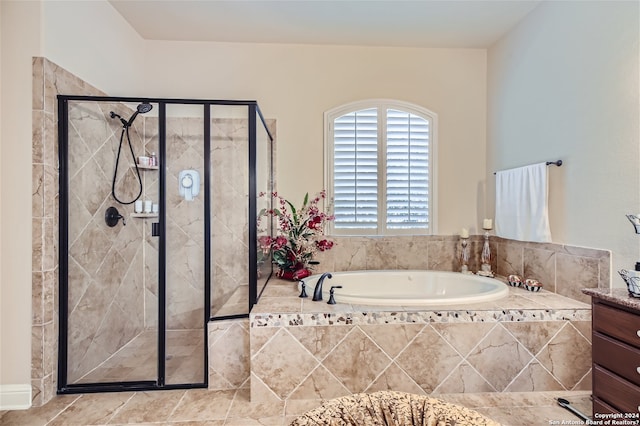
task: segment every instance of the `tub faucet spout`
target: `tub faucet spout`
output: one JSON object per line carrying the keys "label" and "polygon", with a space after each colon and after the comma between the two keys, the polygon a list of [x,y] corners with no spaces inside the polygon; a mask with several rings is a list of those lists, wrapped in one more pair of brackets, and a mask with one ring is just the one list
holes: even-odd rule
{"label": "tub faucet spout", "polygon": [[329,273],[323,273],[317,282],[314,290],[314,294],[312,300],[313,301],[321,301],[322,299],[322,289],[323,281],[327,278],[331,279],[333,274]]}

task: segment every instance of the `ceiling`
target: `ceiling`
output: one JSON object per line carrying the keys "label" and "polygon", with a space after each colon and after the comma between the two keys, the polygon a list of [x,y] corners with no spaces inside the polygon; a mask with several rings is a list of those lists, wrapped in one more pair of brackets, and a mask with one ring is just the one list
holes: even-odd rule
{"label": "ceiling", "polygon": [[109,0],[112,5],[145,40],[203,41],[350,45],[461,48],[485,48],[490,46],[537,6],[542,0],[348,0],[257,0]]}

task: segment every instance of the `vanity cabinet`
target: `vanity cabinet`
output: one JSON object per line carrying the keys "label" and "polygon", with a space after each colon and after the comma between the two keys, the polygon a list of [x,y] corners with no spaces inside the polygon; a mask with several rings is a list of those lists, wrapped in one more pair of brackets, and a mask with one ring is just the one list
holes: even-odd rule
{"label": "vanity cabinet", "polygon": [[625,304],[619,304],[612,300],[605,300],[592,295],[592,346],[593,368],[592,372],[593,384],[593,414],[596,419],[596,413],[619,413],[637,415],[640,411],[640,309],[636,309]]}

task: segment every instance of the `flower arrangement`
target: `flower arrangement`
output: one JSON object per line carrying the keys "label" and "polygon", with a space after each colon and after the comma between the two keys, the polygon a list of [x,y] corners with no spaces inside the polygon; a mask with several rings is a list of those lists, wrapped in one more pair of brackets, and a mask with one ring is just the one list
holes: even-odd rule
{"label": "flower arrangement", "polygon": [[[264,216],[277,218],[277,235],[273,237],[266,235],[259,237],[259,244],[263,254],[272,253],[272,262],[279,267],[278,276],[282,278],[296,280],[309,276],[314,263],[313,258],[319,252],[330,250],[333,246],[334,242],[324,238],[324,227],[327,222],[333,220],[334,216],[330,215],[319,207],[319,203],[326,198],[326,192],[323,190],[310,200],[308,192],[305,196],[301,207],[297,209],[293,204],[276,193],[271,193],[272,197],[278,200],[278,207],[271,210],[264,209],[259,213],[258,221]],[[259,196],[266,196],[264,192]]]}

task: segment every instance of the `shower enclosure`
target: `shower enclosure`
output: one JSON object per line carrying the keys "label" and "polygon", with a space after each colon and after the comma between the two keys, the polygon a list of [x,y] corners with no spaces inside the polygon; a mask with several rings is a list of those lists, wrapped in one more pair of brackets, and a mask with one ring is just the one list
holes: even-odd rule
{"label": "shower enclosure", "polygon": [[247,317],[272,271],[270,262],[257,252],[257,222],[259,211],[270,208],[272,198],[259,195],[272,193],[272,135],[255,101],[233,101],[76,96],[59,95],[58,116],[60,179],[59,267],[60,271],[58,393],[198,387],[208,386],[207,345],[207,323],[212,320]]}

